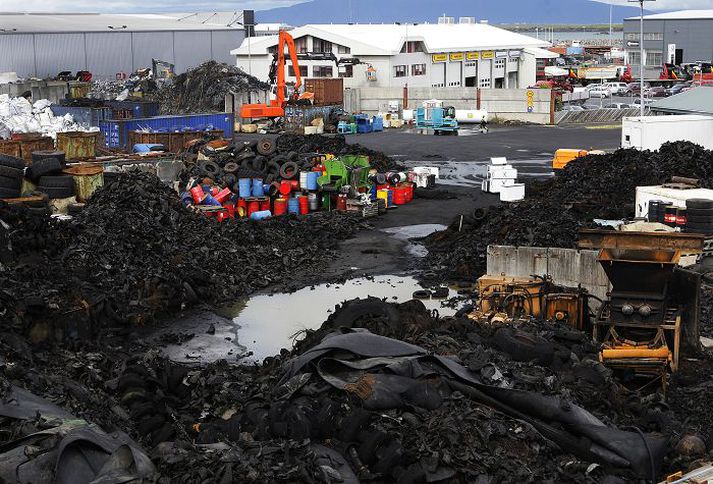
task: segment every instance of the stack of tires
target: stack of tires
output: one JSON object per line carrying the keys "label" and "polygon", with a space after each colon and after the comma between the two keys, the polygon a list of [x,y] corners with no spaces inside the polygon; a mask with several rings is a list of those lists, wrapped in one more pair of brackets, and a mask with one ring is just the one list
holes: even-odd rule
{"label": "stack of tires", "polygon": [[0,154],[0,199],[5,198],[15,198],[20,197],[23,180],[25,164],[22,159],[2,154]]}
{"label": "stack of tires", "polygon": [[694,199],[686,200],[686,212],[687,220],[685,228],[687,232],[707,234],[713,234],[713,200],[705,199]]}
{"label": "stack of tires", "polygon": [[64,166],[64,153],[60,151],[51,152],[41,151],[32,153],[33,163],[27,169],[25,175],[28,180],[37,185],[37,191],[44,193],[51,199],[61,199],[73,197],[75,193],[73,176],[61,173]]}

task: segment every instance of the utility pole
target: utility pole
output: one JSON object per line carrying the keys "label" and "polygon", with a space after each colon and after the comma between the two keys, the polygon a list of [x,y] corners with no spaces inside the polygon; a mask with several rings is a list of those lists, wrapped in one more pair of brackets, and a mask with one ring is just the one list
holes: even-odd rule
{"label": "utility pole", "polygon": [[644,2],[649,1],[656,1],[654,0],[628,0],[631,2],[639,3],[640,7],[640,34],[639,39],[640,61],[640,104],[641,102],[640,110],[640,116],[643,118],[645,114],[644,93],[644,50],[643,46],[644,28]]}

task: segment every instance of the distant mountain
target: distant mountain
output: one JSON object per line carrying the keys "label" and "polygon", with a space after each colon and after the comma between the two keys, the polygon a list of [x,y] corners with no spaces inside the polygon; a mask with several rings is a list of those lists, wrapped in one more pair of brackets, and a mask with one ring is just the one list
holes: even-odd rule
{"label": "distant mountain", "polygon": [[[422,0],[314,0],[291,6],[256,12],[256,21],[261,22],[283,22],[293,25],[299,25],[311,23],[350,23],[436,22],[438,17],[444,14],[453,17],[469,16],[474,17],[478,20],[485,19],[492,23],[533,23],[560,24],[564,23],[583,24],[609,23],[609,5],[589,0],[454,0],[443,1]],[[638,15],[638,8],[614,6],[613,11],[613,21],[618,24],[626,17]]]}

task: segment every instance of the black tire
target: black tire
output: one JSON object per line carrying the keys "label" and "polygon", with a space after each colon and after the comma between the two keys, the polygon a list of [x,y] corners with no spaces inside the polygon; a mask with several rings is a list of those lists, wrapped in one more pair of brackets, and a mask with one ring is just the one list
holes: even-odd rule
{"label": "black tire", "polygon": [[713,209],[703,209],[687,208],[686,211],[687,216],[712,216],[713,218]]}
{"label": "black tire", "polygon": [[21,189],[22,183],[22,178],[16,178],[12,177],[0,176],[0,188],[13,189]]}
{"label": "black tire", "polygon": [[19,188],[15,189],[9,188],[4,188],[0,187],[0,198],[17,198],[19,197],[21,192]]}
{"label": "black tire", "polygon": [[386,175],[383,173],[377,173],[375,178],[376,180],[376,184],[378,185],[382,185],[386,184],[387,178],[386,180]]}
{"label": "black tire", "polygon": [[713,209],[713,200],[693,198],[686,200],[686,207],[690,209]]}
{"label": "black tire", "polygon": [[338,311],[334,314],[333,319],[335,327],[344,327],[351,328],[363,318],[370,317],[386,317],[395,327],[400,321],[400,316],[398,310],[393,306],[377,298],[370,297],[366,299],[357,299],[344,303]]}
{"label": "black tire", "polygon": [[64,151],[44,150],[39,151],[32,151],[31,156],[33,163],[46,159],[53,158],[57,159],[63,165],[66,161],[66,157]]}
{"label": "black tire", "polygon": [[267,167],[268,159],[264,156],[257,156],[250,161],[250,166],[253,170],[258,172],[265,173]]}
{"label": "black tire", "polygon": [[432,296],[435,298],[446,298],[448,297],[450,293],[449,288],[445,286],[442,286],[437,288],[432,291]]}
{"label": "black tire", "polygon": [[546,340],[516,329],[505,327],[497,330],[494,337],[495,344],[498,348],[507,353],[516,361],[536,361],[541,364],[546,365],[552,362],[554,355],[554,347],[550,342]]}
{"label": "black tire", "polygon": [[198,166],[199,170],[200,170],[206,174],[211,177],[217,176],[222,170],[218,164],[210,160],[203,160],[198,162]]}
{"label": "black tire", "polygon": [[52,158],[46,158],[48,159],[41,160],[33,164],[27,168],[25,175],[30,181],[37,183],[40,177],[61,172],[62,167],[58,159]]}
{"label": "black tire", "polygon": [[69,175],[58,175],[54,176],[44,176],[40,178],[38,184],[45,187],[64,188],[74,188],[74,181],[73,176]]}
{"label": "black tire", "polygon": [[45,187],[38,184],[37,190],[42,192],[46,194],[50,199],[60,199],[69,198],[74,196],[74,188],[60,187]]}
{"label": "black tire", "polygon": [[282,178],[288,180],[293,179],[299,172],[299,168],[297,163],[293,161],[290,161],[283,164],[280,168],[279,173]]}
{"label": "black tire", "polygon": [[162,427],[166,421],[165,416],[157,414],[151,417],[145,417],[138,423],[137,428],[140,435],[145,436]]}
{"label": "black tire", "polygon": [[233,162],[229,162],[227,163],[226,163],[223,169],[226,173],[234,173],[238,171],[239,167],[238,163]]}
{"label": "black tire", "polygon": [[475,210],[474,208],[472,215],[474,220],[476,221],[480,221],[484,219],[487,215],[487,209],[483,208],[476,208]]}
{"label": "black tire", "polygon": [[0,177],[12,178],[22,180],[24,174],[22,169],[15,168],[7,166],[0,165]]}
{"label": "black tire", "polygon": [[244,160],[248,160],[253,158],[257,155],[251,151],[244,151],[246,152],[242,152],[235,156],[235,161],[239,163],[243,161]]}
{"label": "black tire", "polygon": [[687,215],[687,223],[689,224],[706,225],[713,224],[713,214],[708,215],[697,215],[695,216]]}
{"label": "black tire", "polygon": [[427,290],[417,290],[412,293],[412,297],[415,299],[423,300],[428,299],[430,299],[431,295],[431,292]]}
{"label": "black tire", "polygon": [[278,175],[280,172],[280,165],[276,162],[273,160],[267,163],[266,172],[269,174],[274,175]]}
{"label": "black tire", "polygon": [[234,174],[230,173],[226,173],[222,178],[222,183],[227,187],[231,187],[237,183],[237,178]]}
{"label": "black tire", "polygon": [[273,139],[267,138],[262,138],[257,142],[256,149],[259,154],[266,156],[272,155],[277,149],[277,145]]}
{"label": "black tire", "polygon": [[280,166],[288,161],[291,161],[284,155],[278,155],[271,158],[271,162],[273,162]]}
{"label": "black tire", "polygon": [[292,161],[298,161],[298,157],[299,157],[298,153],[294,151],[289,151],[285,156],[287,160]]}
{"label": "black tire", "polygon": [[27,212],[32,215],[37,216],[43,217],[47,217],[51,215],[51,212],[48,207],[27,207]]}
{"label": "black tire", "polygon": [[4,154],[0,154],[0,166],[4,166],[13,168],[21,170],[25,168],[26,164],[23,159]]}

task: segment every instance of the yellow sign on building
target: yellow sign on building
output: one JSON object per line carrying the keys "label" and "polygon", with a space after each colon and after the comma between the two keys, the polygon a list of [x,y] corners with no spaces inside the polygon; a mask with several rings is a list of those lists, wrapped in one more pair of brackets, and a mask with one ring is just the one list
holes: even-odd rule
{"label": "yellow sign on building", "polygon": [[445,62],[448,60],[448,54],[433,54],[432,57],[432,62],[436,63]]}
{"label": "yellow sign on building", "polygon": [[463,61],[465,58],[465,54],[463,53],[451,53],[450,56],[450,61]]}
{"label": "yellow sign on building", "polygon": [[492,51],[485,51],[481,53],[481,58],[484,59],[493,59],[494,57],[494,52]]}
{"label": "yellow sign on building", "polygon": [[466,58],[467,56],[467,60],[478,60],[480,57],[480,52],[468,52]]}

